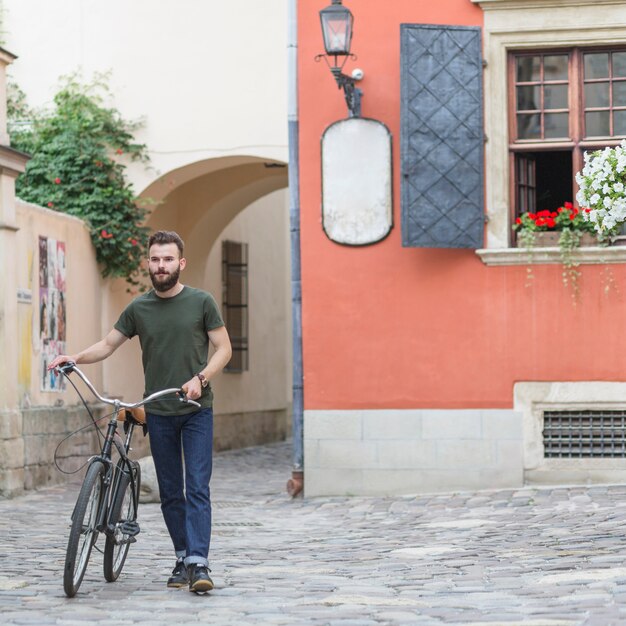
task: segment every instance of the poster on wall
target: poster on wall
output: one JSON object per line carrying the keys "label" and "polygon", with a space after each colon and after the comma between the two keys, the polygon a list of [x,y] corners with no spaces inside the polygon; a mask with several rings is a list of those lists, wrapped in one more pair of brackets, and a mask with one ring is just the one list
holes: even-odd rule
{"label": "poster on wall", "polygon": [[66,277],[65,254],[65,243],[53,239],[39,236],[39,294],[40,312],[39,310],[41,350],[40,373],[41,391],[63,391],[65,387],[65,379],[48,370],[48,365],[56,355],[65,353],[66,331],[66,304],[65,283]]}

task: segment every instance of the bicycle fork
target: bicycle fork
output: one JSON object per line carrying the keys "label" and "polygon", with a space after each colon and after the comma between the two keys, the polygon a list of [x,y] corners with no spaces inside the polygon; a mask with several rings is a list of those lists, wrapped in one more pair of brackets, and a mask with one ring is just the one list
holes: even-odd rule
{"label": "bicycle fork", "polygon": [[[134,510],[137,511],[135,472],[131,462],[128,458],[127,453],[130,448],[130,443],[135,425],[130,422],[125,440],[123,444],[117,441],[117,411],[109,423],[102,453],[107,460],[107,466],[105,491],[106,505],[100,507],[96,527],[99,532],[103,532],[112,538],[117,545],[136,542],[136,536],[140,531],[138,523],[134,520],[113,520],[115,501],[122,484],[124,473],[128,473]],[[115,469],[111,460],[111,452],[114,444],[122,461]],[[118,538],[117,531],[121,532],[123,538]]]}

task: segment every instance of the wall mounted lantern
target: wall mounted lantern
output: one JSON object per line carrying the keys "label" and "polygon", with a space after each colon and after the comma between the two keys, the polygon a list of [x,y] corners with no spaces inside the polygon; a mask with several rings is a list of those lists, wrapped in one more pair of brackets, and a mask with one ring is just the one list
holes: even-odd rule
{"label": "wall mounted lantern", "polygon": [[[362,70],[355,70],[352,77],[342,73],[345,62],[349,57],[356,58],[350,51],[354,19],[350,10],[342,5],[342,0],[332,0],[332,4],[319,11],[325,50],[325,54],[316,55],[315,60],[325,59],[337,83],[339,89],[343,89],[346,101],[351,117],[361,117],[361,103],[362,91],[355,87],[355,81],[363,77]],[[327,59],[333,57],[332,66]]]}

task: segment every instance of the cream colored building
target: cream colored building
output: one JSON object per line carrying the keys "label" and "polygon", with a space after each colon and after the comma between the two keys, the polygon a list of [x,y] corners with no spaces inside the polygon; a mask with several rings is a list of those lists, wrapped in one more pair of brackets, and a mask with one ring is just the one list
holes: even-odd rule
{"label": "cream colored building", "polygon": [[[231,241],[248,245],[248,370],[223,374],[214,382],[217,448],[245,445],[284,437],[290,428],[291,376],[290,260],[287,185],[287,15],[284,1],[231,0],[227,2],[144,0],[100,2],[93,0],[4,0],[3,7],[4,47],[18,55],[8,74],[26,94],[31,107],[50,106],[62,75],[80,71],[87,82],[97,73],[108,72],[114,104],[126,119],[143,119],[143,126],[135,138],[149,147],[150,167],[129,163],[128,173],[137,194],[153,202],[148,227],[177,230],[185,240],[188,266],[183,276],[184,283],[210,291],[222,303],[222,243]],[[19,257],[30,269],[18,275],[18,283],[34,279],[37,236],[65,237],[67,264],[67,351],[76,351],[107,333],[130,298],[123,281],[101,281],[93,268],[74,281],[81,266],[93,264],[80,239],[66,231],[79,225],[47,226],[48,211],[42,218],[34,207],[23,208],[31,224],[27,230],[17,217]],[[32,364],[19,370],[17,388],[4,396],[0,410],[23,412],[56,405],[74,406],[76,398],[73,392],[43,392],[37,374],[41,358],[36,340],[18,350],[22,361],[27,350]],[[139,397],[143,389],[139,347],[136,338],[101,365],[84,368],[99,388],[129,400]],[[38,290],[32,288],[32,304],[22,303],[21,323],[37,324]],[[54,475],[32,469],[26,487],[55,480]],[[18,474],[13,473],[11,494],[20,490]]]}

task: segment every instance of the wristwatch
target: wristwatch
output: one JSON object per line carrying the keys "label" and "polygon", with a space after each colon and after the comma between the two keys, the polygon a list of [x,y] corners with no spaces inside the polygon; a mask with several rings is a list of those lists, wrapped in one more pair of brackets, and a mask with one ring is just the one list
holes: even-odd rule
{"label": "wristwatch", "polygon": [[199,373],[196,374],[196,375],[199,379],[201,383],[202,388],[206,388],[208,386],[208,382],[209,382],[204,375],[205,374]]}

